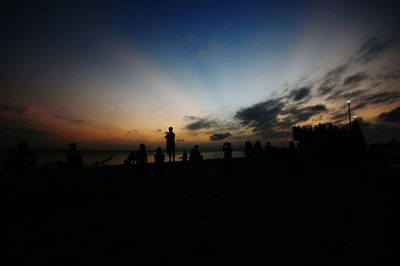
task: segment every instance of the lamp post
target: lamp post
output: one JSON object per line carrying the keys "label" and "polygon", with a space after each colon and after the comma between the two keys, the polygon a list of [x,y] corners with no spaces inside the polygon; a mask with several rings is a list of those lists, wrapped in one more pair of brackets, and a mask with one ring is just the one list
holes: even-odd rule
{"label": "lamp post", "polygon": [[351,112],[350,103],[351,103],[350,99],[347,100],[348,108],[348,112],[349,126],[349,131],[351,127]]}

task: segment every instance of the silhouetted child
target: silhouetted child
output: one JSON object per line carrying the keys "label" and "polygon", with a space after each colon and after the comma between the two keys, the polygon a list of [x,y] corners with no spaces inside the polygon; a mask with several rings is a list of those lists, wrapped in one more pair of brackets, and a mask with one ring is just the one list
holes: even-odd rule
{"label": "silhouetted child", "polygon": [[147,154],[145,144],[140,144],[139,149],[136,153],[136,161],[137,165],[143,165],[148,163]]}
{"label": "silhouetted child", "polygon": [[18,149],[11,151],[9,155],[8,166],[11,170],[19,171],[24,170],[28,170],[35,165],[37,157],[28,149],[29,145],[29,143],[23,141],[18,144]]}
{"label": "silhouetted child", "polygon": [[80,151],[78,150],[77,149],[77,144],[75,143],[70,143],[69,146],[69,150],[66,151],[66,163],[67,167],[72,168],[79,168],[83,167],[83,163]]}
{"label": "silhouetted child", "polygon": [[193,162],[200,161],[204,158],[203,157],[200,153],[198,149],[200,147],[197,145],[195,145],[193,149],[191,151],[189,157],[189,161]]}
{"label": "silhouetted child", "polygon": [[[224,156],[223,161],[224,159],[224,165],[226,177],[230,177],[230,176],[232,172],[232,157],[233,149],[230,142],[225,142],[221,150],[224,152]],[[228,181],[230,181],[229,179]]]}
{"label": "silhouetted child", "polygon": [[136,160],[136,152],[133,150],[132,150],[128,157],[124,160],[124,165],[128,166],[129,165],[134,165]]}
{"label": "silhouetted child", "polygon": [[173,128],[171,127],[169,127],[169,132],[167,132],[165,137],[166,141],[166,151],[168,155],[169,159],[169,162],[171,162],[171,158],[172,156],[172,160],[175,161],[175,135],[173,132]]}
{"label": "silhouetted child", "polygon": [[181,162],[186,162],[187,160],[188,154],[187,156],[186,150],[184,150],[182,156],[179,158],[183,161]]}
{"label": "silhouetted child", "polygon": [[156,152],[154,156],[155,164],[163,164],[165,160],[165,157],[160,147],[159,146],[156,150]]}
{"label": "silhouetted child", "polygon": [[165,184],[166,180],[165,179],[165,167],[164,163],[165,159],[164,153],[162,152],[161,147],[158,147],[154,156],[155,165],[155,169],[156,173],[154,177],[155,178],[154,181],[158,180],[161,184]]}

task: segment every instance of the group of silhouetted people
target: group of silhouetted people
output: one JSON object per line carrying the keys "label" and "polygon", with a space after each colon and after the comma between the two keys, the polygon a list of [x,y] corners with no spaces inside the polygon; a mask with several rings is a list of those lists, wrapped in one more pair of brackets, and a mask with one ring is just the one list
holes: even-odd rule
{"label": "group of silhouetted people", "polygon": [[[341,128],[337,126],[320,124],[314,127],[305,128],[293,127],[293,139],[299,142],[296,149],[293,141],[289,141],[289,147],[282,152],[272,146],[269,141],[263,149],[261,141],[252,142],[246,141],[244,147],[244,152],[247,168],[252,169],[257,172],[263,171],[262,167],[271,167],[279,156],[289,164],[289,168],[293,168],[295,161],[302,161],[304,156],[310,154],[314,156],[316,161],[328,161],[340,157],[339,152],[351,154],[365,150],[366,143],[358,122],[354,121],[350,127],[346,128]],[[18,148],[10,152],[8,161],[4,168],[14,171],[25,171],[34,167],[38,157],[30,151],[28,142],[23,141],[19,143]],[[61,166],[72,169],[84,167],[84,165],[81,154],[77,147],[77,143],[71,142],[68,147],[65,154],[65,161]],[[137,165],[145,165],[149,162],[145,144],[140,144],[138,151],[132,150],[129,155],[124,161],[124,165],[128,166]],[[165,135],[166,145],[166,153],[168,156],[168,162],[175,162],[176,153],[175,144],[175,134],[172,127],[169,127]],[[224,155],[223,159],[226,172],[229,175],[232,171],[232,160],[233,150],[231,142],[225,142],[222,147]],[[198,162],[203,160],[198,144],[194,146],[188,155],[185,149],[180,158],[182,162]],[[161,147],[157,147],[154,157],[154,161],[156,165],[163,165],[166,159]]]}

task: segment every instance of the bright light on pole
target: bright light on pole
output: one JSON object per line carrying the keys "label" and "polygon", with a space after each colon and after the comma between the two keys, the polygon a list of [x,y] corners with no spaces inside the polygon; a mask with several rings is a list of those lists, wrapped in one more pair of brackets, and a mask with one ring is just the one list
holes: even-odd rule
{"label": "bright light on pole", "polygon": [[348,108],[348,112],[349,126],[349,130],[351,127],[351,110],[350,103],[351,103],[350,99],[347,100]]}

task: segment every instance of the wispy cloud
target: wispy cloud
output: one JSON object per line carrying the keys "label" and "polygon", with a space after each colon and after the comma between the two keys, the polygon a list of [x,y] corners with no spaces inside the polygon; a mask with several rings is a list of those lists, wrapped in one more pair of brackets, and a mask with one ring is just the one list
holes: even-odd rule
{"label": "wispy cloud", "polygon": [[380,56],[383,53],[390,48],[393,43],[398,40],[398,35],[400,34],[396,33],[393,37],[385,40],[381,40],[376,37],[373,37],[366,40],[361,44],[359,48],[354,57],[354,58],[356,62],[360,62],[365,64],[374,60]]}
{"label": "wispy cloud", "polygon": [[[346,118],[344,99],[356,99],[353,110],[360,110],[367,107],[383,106],[400,101],[400,92],[397,84],[388,82],[399,78],[400,74],[399,68],[382,67],[380,72],[369,66],[369,62],[377,60],[387,50],[392,46],[396,38],[381,41],[377,38],[372,38],[360,45],[355,54],[337,66],[317,75],[309,74],[310,78],[299,80],[298,84],[289,84],[283,94],[276,93],[268,99],[238,110],[233,117],[244,127],[251,129],[255,134],[259,134],[267,137],[284,135],[290,133],[290,127],[300,123],[306,123],[316,117],[340,121]],[[379,121],[396,121],[399,110],[395,109],[390,112],[384,113],[379,116]],[[370,73],[365,69],[369,69]]]}
{"label": "wispy cloud", "polygon": [[93,121],[79,118],[72,117],[59,115],[55,117],[57,118],[55,119],[61,120],[70,124],[84,126],[93,126],[94,124],[94,122]]}
{"label": "wispy cloud", "polygon": [[215,119],[207,118],[209,117],[200,118],[192,116],[185,116],[184,119],[190,122],[186,125],[185,129],[193,131],[203,129],[208,129],[214,127],[218,124],[216,120]]}
{"label": "wispy cloud", "polygon": [[229,137],[234,136],[229,132],[225,132],[227,133],[215,133],[210,136],[209,135],[209,139],[213,141],[217,141],[225,139]]}
{"label": "wispy cloud", "polygon": [[47,131],[31,128],[18,127],[14,127],[0,126],[0,132],[5,133],[16,136],[22,137],[26,137],[30,138],[31,137],[50,136],[54,135],[54,133]]}
{"label": "wispy cloud", "polygon": [[363,72],[359,72],[353,75],[351,75],[345,78],[343,82],[343,85],[353,85],[358,83],[368,78],[368,76],[366,72],[365,71]]}
{"label": "wispy cloud", "polygon": [[0,110],[1,112],[5,112],[17,114],[21,115],[26,114],[30,111],[30,109],[26,107],[16,104],[12,103],[8,101],[0,101]]}

